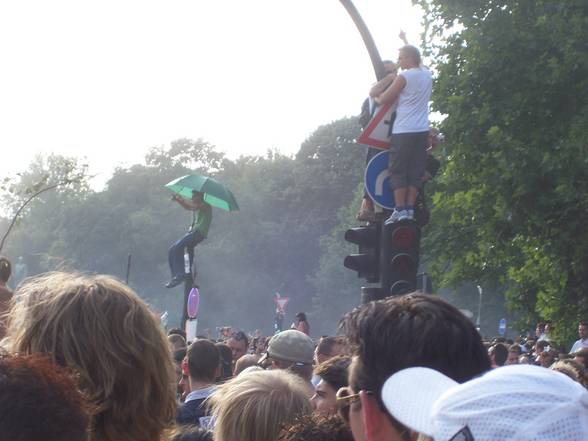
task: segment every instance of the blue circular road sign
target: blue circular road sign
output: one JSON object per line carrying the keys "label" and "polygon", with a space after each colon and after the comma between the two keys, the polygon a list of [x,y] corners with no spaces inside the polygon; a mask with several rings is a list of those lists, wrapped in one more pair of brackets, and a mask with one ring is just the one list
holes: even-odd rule
{"label": "blue circular road sign", "polygon": [[377,154],[371,159],[366,168],[365,175],[365,188],[368,194],[375,203],[385,209],[391,210],[395,207],[393,193],[390,185],[389,178],[390,176],[388,171],[389,161],[389,150],[384,150]]}

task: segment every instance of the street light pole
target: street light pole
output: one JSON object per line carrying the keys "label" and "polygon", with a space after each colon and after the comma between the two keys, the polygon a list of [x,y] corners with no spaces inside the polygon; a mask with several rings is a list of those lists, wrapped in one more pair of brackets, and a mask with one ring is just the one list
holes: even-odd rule
{"label": "street light pole", "polygon": [[479,285],[477,285],[478,292],[479,294],[478,313],[476,322],[476,326],[478,330],[480,330],[481,314],[482,299],[483,291],[482,287]]}

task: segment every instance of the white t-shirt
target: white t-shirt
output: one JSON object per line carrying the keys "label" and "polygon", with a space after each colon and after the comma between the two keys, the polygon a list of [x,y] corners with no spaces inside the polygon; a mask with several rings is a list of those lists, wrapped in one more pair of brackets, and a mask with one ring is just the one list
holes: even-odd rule
{"label": "white t-shirt", "polygon": [[429,122],[428,117],[429,111],[428,107],[432,88],[432,77],[431,73],[428,69],[419,67],[405,70],[398,74],[405,78],[406,84],[402,91],[399,93],[398,104],[392,134],[424,132],[429,130]]}
{"label": "white t-shirt", "polygon": [[570,353],[573,353],[579,351],[579,350],[584,348],[588,348],[588,339],[583,340],[581,339],[580,339],[575,342],[570,351]]}

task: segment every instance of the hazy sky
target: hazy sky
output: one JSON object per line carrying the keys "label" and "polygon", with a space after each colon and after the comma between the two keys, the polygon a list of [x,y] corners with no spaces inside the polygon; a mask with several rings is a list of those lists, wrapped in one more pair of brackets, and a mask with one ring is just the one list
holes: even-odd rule
{"label": "hazy sky", "polygon": [[[321,124],[359,113],[361,103],[375,78],[369,57],[354,23],[338,0],[50,0],[0,1],[0,152],[0,176],[22,171],[38,152],[86,157],[93,173],[99,173],[103,182],[114,166],[140,162],[150,146],[166,145],[180,137],[205,139],[234,158],[242,154],[262,154],[272,147],[288,154],[296,152],[306,137]],[[412,42],[419,43],[422,13],[407,0],[357,0],[353,1],[369,28],[383,58],[396,58],[401,43],[397,34],[402,27]]]}

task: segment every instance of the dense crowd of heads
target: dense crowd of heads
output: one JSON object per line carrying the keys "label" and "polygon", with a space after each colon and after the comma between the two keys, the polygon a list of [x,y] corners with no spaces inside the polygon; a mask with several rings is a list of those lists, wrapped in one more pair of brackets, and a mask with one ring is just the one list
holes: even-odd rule
{"label": "dense crowd of heads", "polygon": [[[579,338],[568,353],[553,340],[551,323],[538,323],[535,335],[524,338],[484,341],[472,323],[460,311],[437,296],[415,293],[368,303],[347,314],[341,320],[338,335],[314,339],[296,328],[268,337],[224,328],[218,339],[200,337],[188,342],[184,331],[175,328],[165,333],[156,315],[129,287],[111,277],[54,272],[26,280],[18,288],[1,320],[7,325],[0,358],[0,433],[14,440],[163,441],[276,441],[304,441],[469,440],[588,440],[588,394],[587,390],[588,326],[581,321],[578,328]],[[306,314],[301,319],[309,329]]]}

